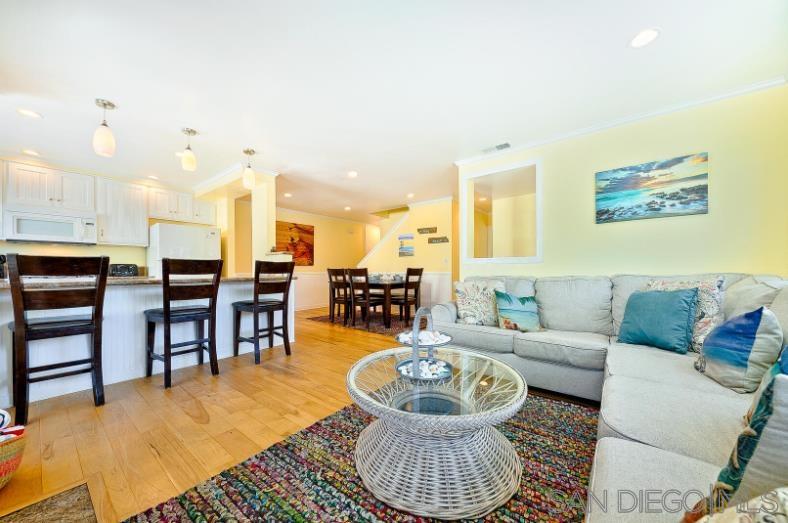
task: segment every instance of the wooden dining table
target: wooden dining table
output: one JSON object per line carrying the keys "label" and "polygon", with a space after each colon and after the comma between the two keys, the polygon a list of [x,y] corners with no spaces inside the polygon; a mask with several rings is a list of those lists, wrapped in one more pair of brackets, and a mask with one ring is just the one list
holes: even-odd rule
{"label": "wooden dining table", "polygon": [[391,307],[392,289],[405,289],[405,283],[404,279],[391,281],[382,281],[378,279],[369,278],[369,290],[382,290],[384,299],[383,308],[383,319],[385,328],[390,328],[391,324]]}

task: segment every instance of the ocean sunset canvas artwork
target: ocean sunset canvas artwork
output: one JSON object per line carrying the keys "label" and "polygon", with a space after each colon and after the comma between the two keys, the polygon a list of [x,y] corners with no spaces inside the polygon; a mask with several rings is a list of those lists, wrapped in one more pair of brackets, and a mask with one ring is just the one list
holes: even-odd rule
{"label": "ocean sunset canvas artwork", "polygon": [[599,172],[595,174],[596,194],[596,223],[603,223],[696,214],[708,214],[708,153],[704,152],[664,160],[651,162]]}

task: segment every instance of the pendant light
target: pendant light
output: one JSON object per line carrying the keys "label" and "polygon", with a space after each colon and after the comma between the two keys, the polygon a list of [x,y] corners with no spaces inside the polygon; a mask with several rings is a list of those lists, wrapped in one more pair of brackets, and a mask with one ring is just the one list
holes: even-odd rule
{"label": "pendant light", "polygon": [[116,144],[114,136],[106,121],[106,111],[116,109],[116,105],[112,102],[104,99],[96,99],[95,102],[97,106],[103,109],[103,121],[94,132],[93,139],[93,148],[95,153],[100,156],[107,157],[112,157],[116,149]]}
{"label": "pendant light", "polygon": [[242,179],[242,183],[244,188],[250,190],[254,189],[256,184],[256,175],[254,171],[251,167],[251,158],[255,153],[254,149],[249,148],[242,151],[247,157],[247,165],[243,172]]}
{"label": "pendant light", "polygon": [[190,138],[198,134],[196,130],[189,128],[183,128],[182,131],[187,137],[187,145],[181,156],[181,166],[184,171],[193,172],[197,169],[197,160],[190,146]]}

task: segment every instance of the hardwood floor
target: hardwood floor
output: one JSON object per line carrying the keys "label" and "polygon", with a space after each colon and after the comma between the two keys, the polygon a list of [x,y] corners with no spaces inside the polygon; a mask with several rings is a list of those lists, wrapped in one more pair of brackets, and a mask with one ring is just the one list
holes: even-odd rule
{"label": "hardwood floor", "polygon": [[264,351],[261,364],[255,367],[252,354],[220,360],[220,375],[211,377],[209,365],[173,371],[173,388],[164,390],[162,374],[106,386],[106,405],[94,408],[90,390],[31,404],[24,459],[13,480],[0,492],[0,516],[77,485],[87,483],[99,521],[117,521],[153,506],[237,463],[352,402],[345,389],[345,375],[351,365],[365,354],[396,345],[390,337],[307,320],[311,315],[326,314],[327,310],[311,310],[296,313],[296,341],[288,358],[281,347]]}

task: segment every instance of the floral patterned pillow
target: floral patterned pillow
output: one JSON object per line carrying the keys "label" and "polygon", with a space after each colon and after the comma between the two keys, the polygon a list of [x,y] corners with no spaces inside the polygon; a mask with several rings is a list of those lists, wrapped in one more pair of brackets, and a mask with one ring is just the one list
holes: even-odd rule
{"label": "floral patterned pillow", "polygon": [[498,318],[495,291],[503,292],[505,288],[504,282],[499,280],[472,280],[464,282],[455,282],[455,289],[458,314],[458,323],[475,325],[498,326]]}
{"label": "floral patterned pillow", "polygon": [[684,289],[697,288],[698,292],[695,321],[690,350],[700,353],[705,338],[715,327],[723,322],[724,318],[722,306],[723,297],[721,290],[723,277],[701,280],[671,280],[653,279],[646,285],[646,290],[670,291]]}

